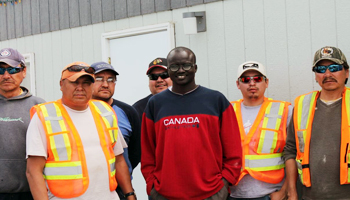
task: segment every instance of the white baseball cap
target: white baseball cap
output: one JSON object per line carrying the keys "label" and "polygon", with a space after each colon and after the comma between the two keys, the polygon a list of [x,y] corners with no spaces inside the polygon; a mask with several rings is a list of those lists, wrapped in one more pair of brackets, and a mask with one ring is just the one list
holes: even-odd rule
{"label": "white baseball cap", "polygon": [[252,70],[258,71],[260,73],[264,76],[266,77],[266,72],[265,68],[261,63],[254,61],[248,61],[243,63],[238,67],[237,78],[237,79],[241,77],[241,76],[245,71]]}

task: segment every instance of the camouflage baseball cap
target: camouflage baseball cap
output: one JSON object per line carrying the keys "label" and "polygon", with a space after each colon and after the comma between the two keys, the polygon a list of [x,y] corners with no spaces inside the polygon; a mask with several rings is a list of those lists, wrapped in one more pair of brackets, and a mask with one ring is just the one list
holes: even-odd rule
{"label": "camouflage baseball cap", "polygon": [[317,63],[321,61],[322,60],[329,60],[334,62],[338,64],[344,65],[345,68],[349,68],[347,61],[345,56],[340,49],[335,47],[329,46],[325,46],[320,49],[315,53],[314,58],[313,67],[317,65]]}

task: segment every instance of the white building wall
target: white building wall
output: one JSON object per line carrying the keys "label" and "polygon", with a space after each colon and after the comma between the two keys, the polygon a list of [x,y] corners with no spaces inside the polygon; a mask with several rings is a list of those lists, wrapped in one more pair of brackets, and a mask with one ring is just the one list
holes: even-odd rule
{"label": "white building wall", "polygon": [[[298,95],[319,88],[311,69],[313,54],[316,50],[326,45],[338,46],[350,59],[350,39],[349,35],[350,27],[350,1],[346,0],[226,0],[217,2],[130,18],[48,33],[31,36],[0,42],[0,48],[9,47],[16,48],[22,53],[35,53],[37,95],[48,101],[60,98],[59,81],[62,68],[71,62],[78,61],[83,61],[90,64],[101,60],[101,33],[167,22],[175,23],[175,40],[176,46],[185,46],[191,48],[197,56],[198,71],[196,75],[196,83],[221,91],[230,100],[235,100],[242,97],[236,86],[237,66],[246,60],[255,60],[264,64],[267,69],[267,75],[270,80],[269,88],[266,95],[275,99],[291,101]],[[207,21],[207,31],[194,35],[183,35],[182,13],[190,11],[206,11]]]}

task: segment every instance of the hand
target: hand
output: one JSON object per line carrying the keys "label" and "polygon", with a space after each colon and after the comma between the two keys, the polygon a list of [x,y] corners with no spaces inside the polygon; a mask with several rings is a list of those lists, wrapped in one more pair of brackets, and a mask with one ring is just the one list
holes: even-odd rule
{"label": "hand", "polygon": [[270,199],[273,200],[287,200],[287,199],[289,200],[289,198],[287,198],[287,193],[286,195],[285,191],[281,190],[274,192],[270,194]]}

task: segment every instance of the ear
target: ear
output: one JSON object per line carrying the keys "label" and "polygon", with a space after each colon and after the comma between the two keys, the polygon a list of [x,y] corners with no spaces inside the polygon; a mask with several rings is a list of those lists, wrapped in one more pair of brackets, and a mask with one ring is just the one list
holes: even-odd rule
{"label": "ear", "polygon": [[198,69],[196,64],[194,65],[195,69],[195,74],[197,72],[197,68]]}
{"label": "ear", "polygon": [[240,89],[240,84],[238,80],[237,79],[236,84],[238,89]]}
{"label": "ear", "polygon": [[63,80],[60,80],[60,90],[62,91]]}
{"label": "ear", "polygon": [[349,78],[349,69],[344,70],[346,71],[346,78]]}
{"label": "ear", "polygon": [[266,88],[268,88],[269,80],[267,77],[265,81],[266,83]]}
{"label": "ear", "polygon": [[22,71],[23,80],[26,76],[26,71],[27,67],[24,67]]}

